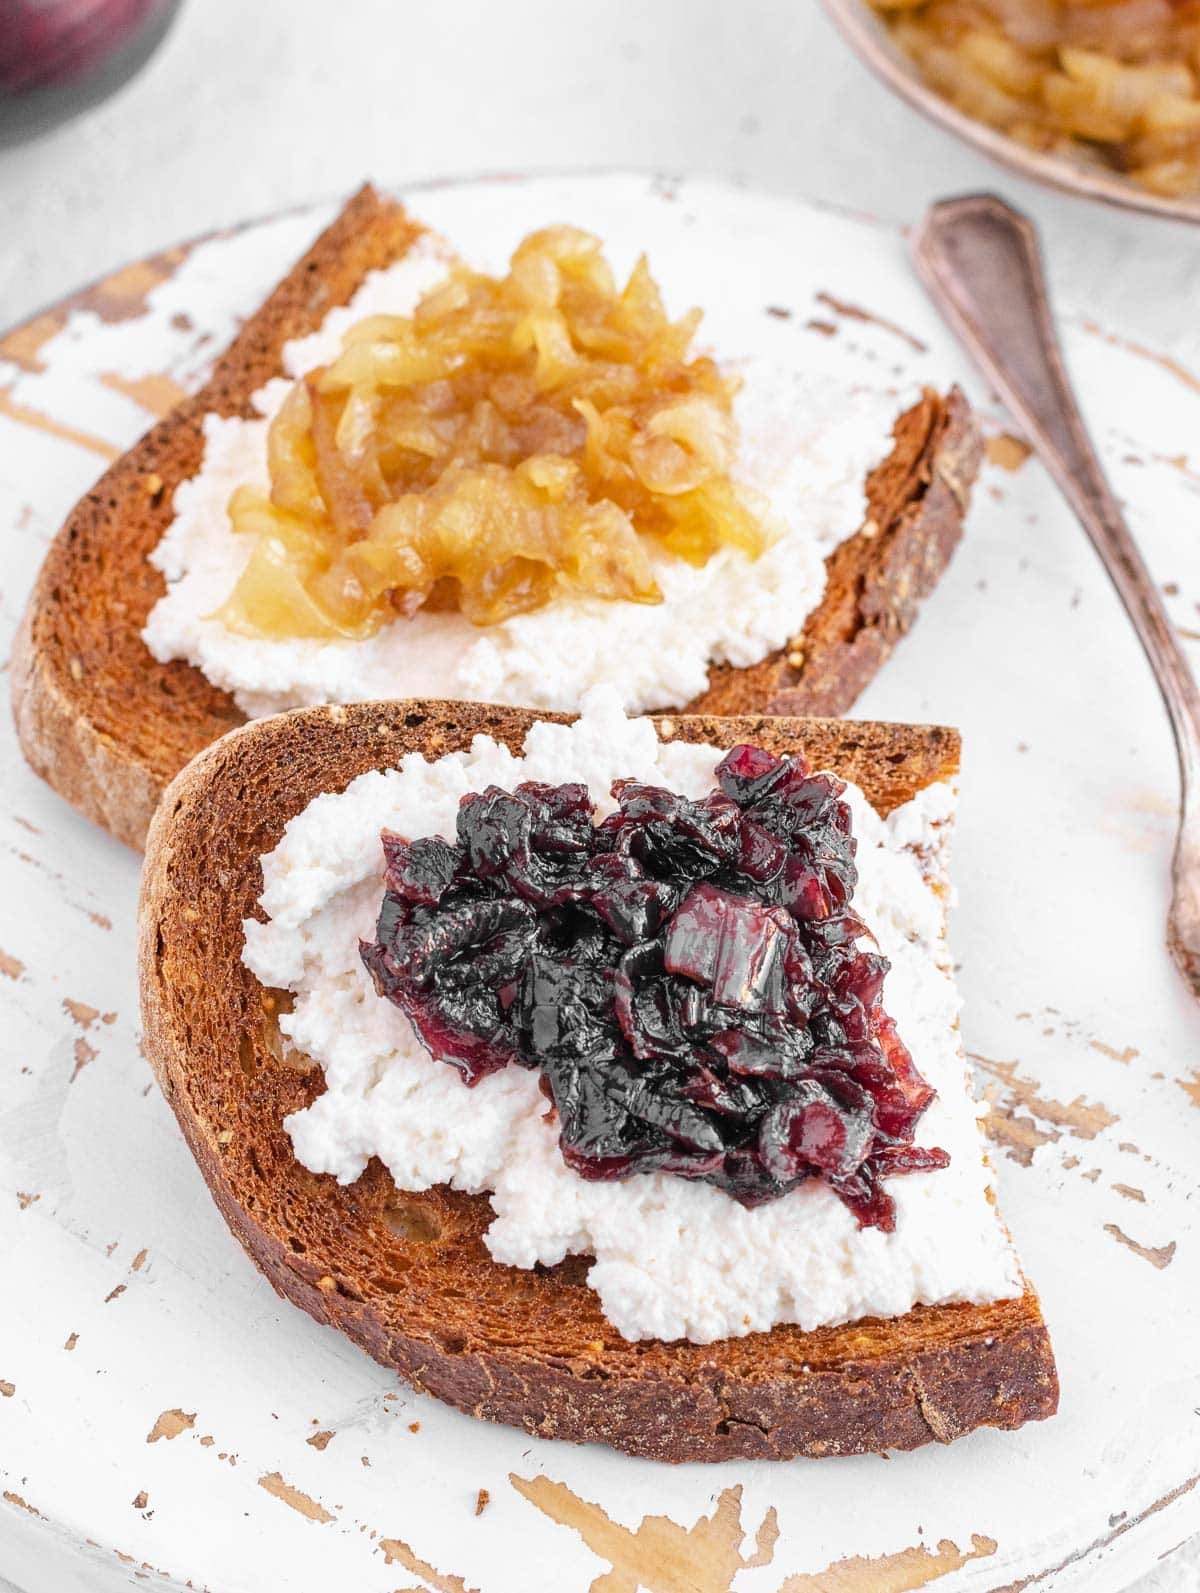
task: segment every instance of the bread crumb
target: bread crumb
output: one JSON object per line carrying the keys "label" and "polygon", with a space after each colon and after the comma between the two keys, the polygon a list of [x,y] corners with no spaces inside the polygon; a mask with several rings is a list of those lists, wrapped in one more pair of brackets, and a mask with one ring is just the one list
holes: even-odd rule
{"label": "bread crumb", "polygon": [[793,669],[798,670],[802,667],[805,661],[805,655],[803,651],[799,649],[794,649],[787,654],[786,661],[789,666]]}
{"label": "bread crumb", "polygon": [[133,1507],[138,1510],[144,1510],[148,1503],[148,1496],[146,1490],[140,1490],[132,1501]]}
{"label": "bread crumb", "polygon": [[78,1340],[78,1332],[72,1331],[65,1342],[63,1348],[67,1351],[73,1351],[77,1344]]}
{"label": "bread crumb", "polygon": [[319,1451],[324,1451],[334,1435],[333,1430],[321,1430],[307,1437],[306,1443]]}
{"label": "bread crumb", "polygon": [[474,1512],[476,1517],[480,1516],[490,1501],[490,1493],[488,1489],[484,1488],[480,1488],[477,1494]]}
{"label": "bread crumb", "polygon": [[409,1431],[416,1434],[420,1429],[420,1421],[415,1421],[409,1424]]}
{"label": "bread crumb", "polygon": [[13,1382],[0,1379],[0,1396],[7,1398],[11,1398],[15,1392],[15,1385]]}
{"label": "bread crumb", "polygon": [[989,463],[1011,472],[1019,470],[1032,452],[1030,445],[1020,438],[1009,433],[1000,433],[988,438],[985,443],[985,454]]}

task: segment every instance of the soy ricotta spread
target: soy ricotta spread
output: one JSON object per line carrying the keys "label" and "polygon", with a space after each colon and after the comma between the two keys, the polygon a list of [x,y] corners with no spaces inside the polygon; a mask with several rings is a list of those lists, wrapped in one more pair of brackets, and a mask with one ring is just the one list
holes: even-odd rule
{"label": "soy ricotta spread", "polygon": [[[459,613],[419,612],[362,641],[267,640],[236,635],[212,616],[232,592],[251,548],[231,530],[226,504],[237,485],[268,488],[267,431],[291,384],[278,377],[253,396],[258,419],[206,417],[203,467],[175,491],[175,518],[151,558],[169,587],[150,615],[143,636],[157,660],[189,660],[252,717],[318,703],[438,695],[571,712],[589,686],[611,683],[629,712],[687,702],[704,690],[712,663],[748,667],[787,643],[823,598],[826,555],[860,528],[865,515],[864,478],[889,452],[893,420],[917,395],[859,388],[807,365],[757,301],[731,307],[726,263],[664,247],[666,269],[658,272],[655,239],[613,237],[610,228],[603,240],[618,270],[627,269],[644,243],[673,314],[692,304],[721,306],[719,360],[745,378],[734,407],[742,436],[734,475],[769,498],[779,535],[757,561],[727,546],[698,569],[653,547],[650,562],[664,600],[654,605],[569,597],[489,627],[475,627]],[[369,314],[410,312],[424,293],[442,279],[452,256],[447,244],[427,233],[401,261],[368,277],[350,304],[331,311],[317,333],[285,345],[282,369],[293,379],[336,357],[346,328]],[[498,267],[482,238],[461,239],[464,257]]]}
{"label": "soy ricotta spread", "polygon": [[577,1253],[596,1257],[587,1278],[608,1318],[625,1337],[714,1341],[793,1322],[805,1329],[871,1315],[900,1315],[917,1303],[995,1300],[1020,1293],[1017,1263],[988,1198],[989,1180],[956,1027],[958,1004],[942,933],[944,907],[930,881],[944,878],[943,843],[955,796],[948,784],[933,784],[884,821],[853,785],[847,791],[859,844],[856,906],[892,963],[884,1000],[920,1070],[939,1093],[918,1125],[917,1143],[943,1146],[952,1156],[948,1169],[890,1180],[898,1211],[895,1232],[862,1229],[830,1188],[816,1181],[751,1211],[716,1188],[664,1174],[639,1175],[618,1183],[588,1183],[565,1166],[535,1073],[510,1066],[468,1090],[456,1070],[427,1056],[400,1010],[377,996],[359,958],[358,938],[371,938],[382,892],[381,828],[415,836],[453,832],[459,799],[469,791],[526,780],[587,782],[601,815],[613,809],[608,788],[616,777],[634,777],[699,798],[712,786],[719,749],[658,740],[650,721],[626,718],[615,690],[589,692],[577,724],[533,726],[520,757],[483,735],[468,750],[429,762],[415,753],[390,770],[362,775],[340,793],[320,796],[290,822],[277,848],[263,859],[265,923],[246,920],[244,960],[263,983],[295,991],[294,1011],[280,1019],[286,1038],[323,1067],[327,1091],[285,1124],[303,1164],[349,1184],[377,1154],[401,1189],[422,1190],[443,1182],[468,1192],[489,1191],[495,1216],[484,1241],[497,1261],[526,1268]]}

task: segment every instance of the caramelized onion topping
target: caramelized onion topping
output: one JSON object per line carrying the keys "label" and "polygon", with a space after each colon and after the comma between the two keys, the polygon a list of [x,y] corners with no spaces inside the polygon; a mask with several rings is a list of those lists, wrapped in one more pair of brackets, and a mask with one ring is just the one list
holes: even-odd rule
{"label": "caramelized onion topping", "polygon": [[870,0],[887,22],[897,44],[915,63],[928,83],[960,110],[1036,149],[1069,152],[1076,160],[1114,167],[1151,192],[1174,198],[1200,195],[1200,0]]}
{"label": "caramelized onion topping", "polygon": [[732,403],[738,385],[708,357],[689,354],[700,311],[670,322],[644,257],[619,290],[595,237],[561,225],[531,234],[518,248],[503,279],[457,267],[406,316],[371,315],[348,330],[339,357],[296,382],[269,428],[269,493],[239,486],[228,505],[232,526],[254,543],[245,571],[217,617],[234,632],[271,638],[365,638],[395,618],[426,608],[458,610],[475,625],[492,624],[568,593],[645,603],[662,601],[648,552],[653,546],[700,566],[725,544],[756,558],[769,541],[761,501],[729,476],[737,445]]}

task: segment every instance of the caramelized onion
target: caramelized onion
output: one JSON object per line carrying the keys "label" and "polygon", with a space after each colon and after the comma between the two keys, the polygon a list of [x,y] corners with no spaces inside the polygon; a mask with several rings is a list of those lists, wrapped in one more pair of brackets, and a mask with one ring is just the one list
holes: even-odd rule
{"label": "caramelized onion", "polygon": [[1200,194],[1200,0],[997,0],[871,0],[889,21],[894,37],[934,88],[965,112],[1040,149],[1068,147],[1075,153],[1106,161],[1152,191],[1175,196]]}
{"label": "caramelized onion", "polygon": [[662,601],[649,558],[652,546],[699,565],[727,544],[755,557],[768,542],[763,504],[731,478],[737,439],[732,404],[737,385],[708,358],[689,354],[700,312],[670,321],[644,257],[619,289],[595,237],[564,225],[533,233],[514,252],[507,277],[493,278],[458,266],[407,316],[374,315],[351,327],[335,360],[298,380],[268,428],[269,494],[241,487],[229,502],[231,524],[255,542],[242,577],[218,616],[231,630],[274,638],[360,638],[422,607],[454,608],[480,626],[539,607],[563,592],[645,603]]}

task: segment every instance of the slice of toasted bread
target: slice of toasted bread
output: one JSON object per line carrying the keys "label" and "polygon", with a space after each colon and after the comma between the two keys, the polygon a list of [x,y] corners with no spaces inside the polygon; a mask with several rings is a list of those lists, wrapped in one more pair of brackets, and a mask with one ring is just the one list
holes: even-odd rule
{"label": "slice of toasted bread", "polygon": [[[21,748],[32,767],[79,810],[134,847],[142,846],[151,815],[166,784],[195,753],[244,719],[231,697],[186,663],[160,664],[149,654],[140,633],[165,584],[147,558],[171,522],[174,488],[202,466],[204,413],[248,416],[252,393],[279,370],[283,344],[318,328],[330,308],[349,301],[367,273],[401,257],[421,230],[400,205],[367,187],[357,195],[242,329],[201,393],[185,401],[114,464],[71,513],[47,555],[18,634],[11,667],[14,708]],[[944,398],[930,392],[896,422],[894,453],[870,477],[868,522],[830,555],[826,595],[794,644],[749,669],[714,669],[709,689],[690,709],[708,712],[838,713],[846,710],[911,623],[956,546],[979,456],[979,439],[967,403],[957,389]]]}
{"label": "slice of toasted bread", "polygon": [[[789,1327],[713,1344],[624,1340],[603,1317],[579,1256],[550,1269],[519,1270],[494,1263],[481,1238],[492,1217],[488,1199],[439,1188],[424,1194],[400,1193],[378,1160],[349,1188],[306,1170],[294,1156],[282,1119],[320,1094],[323,1075],[281,1046],[276,1014],[289,997],[262,987],[241,961],[243,919],[258,913],[262,856],[312,798],[419,749],[431,758],[466,747],[481,731],[518,750],[535,715],[523,710],[430,701],[307,710],[247,725],[206,750],[173,782],[150,830],[140,911],[139,953],[146,1052],[226,1221],[277,1290],[319,1320],[337,1327],[412,1384],[482,1418],[511,1423],[543,1436],[603,1441],[629,1452],[670,1461],[858,1453],[952,1439],[981,1425],[1011,1428],[1054,1412],[1058,1387],[1048,1338],[1033,1291],[994,1304],[917,1307],[898,1320],[870,1320],[808,1332]],[[814,719],[677,717],[671,735],[729,746],[748,739],[780,753],[797,751],[855,781],[884,813],[958,767],[959,737],[947,729]]]}

